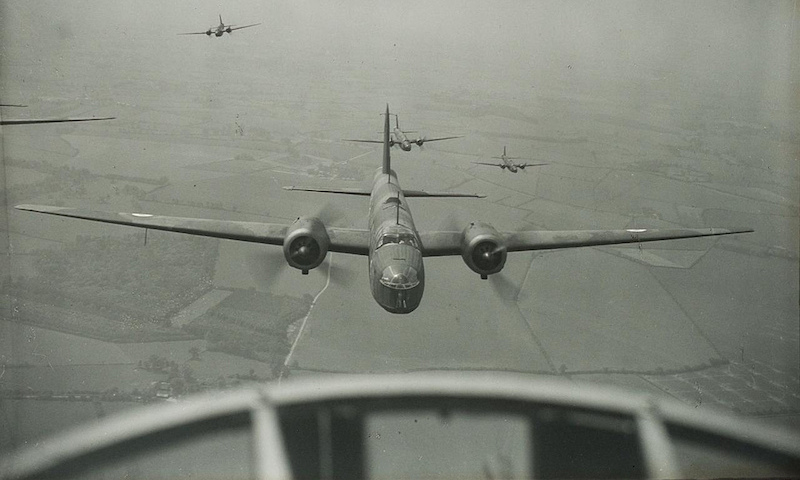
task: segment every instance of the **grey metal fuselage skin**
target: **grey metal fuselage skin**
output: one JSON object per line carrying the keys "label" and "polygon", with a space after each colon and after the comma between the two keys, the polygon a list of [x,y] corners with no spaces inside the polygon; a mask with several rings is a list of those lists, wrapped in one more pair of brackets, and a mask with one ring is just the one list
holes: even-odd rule
{"label": "grey metal fuselage skin", "polygon": [[406,135],[400,128],[397,127],[393,129],[393,135],[392,144],[398,145],[402,150],[406,151],[410,151],[412,147],[411,142]]}
{"label": "grey metal fuselage skin", "polygon": [[216,27],[216,29],[212,31],[215,36],[217,37],[221,37],[225,33],[227,26],[223,24],[225,23],[220,22],[220,25]]}
{"label": "grey metal fuselage skin", "polygon": [[513,173],[517,173],[518,169],[516,165],[507,157],[505,153],[500,157],[501,161],[506,165],[502,168],[507,168],[509,171]]}
{"label": "grey metal fuselage skin", "polygon": [[379,170],[375,176],[370,200],[369,229],[371,233],[369,251],[369,270],[371,290],[375,301],[386,310],[393,313],[410,313],[418,307],[422,299],[424,287],[424,270],[419,235],[414,225],[411,212],[393,170],[387,174]]}

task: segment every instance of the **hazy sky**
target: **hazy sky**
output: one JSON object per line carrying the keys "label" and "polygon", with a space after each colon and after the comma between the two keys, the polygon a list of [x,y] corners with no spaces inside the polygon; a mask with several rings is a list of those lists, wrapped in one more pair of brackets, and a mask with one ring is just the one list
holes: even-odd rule
{"label": "hazy sky", "polygon": [[642,2],[636,1],[592,2],[538,2],[508,1],[481,3],[452,0],[438,2],[338,1],[215,2],[181,1],[49,1],[3,3],[2,8],[3,67],[8,68],[9,60],[42,61],[44,72],[58,78],[58,63],[69,61],[75,50],[102,52],[107,45],[138,44],[129,58],[120,58],[118,68],[137,69],[144,65],[184,67],[197,58],[186,50],[187,45],[211,39],[173,36],[176,32],[202,30],[217,23],[218,13],[230,24],[264,22],[262,27],[247,31],[248,41],[262,48],[252,52],[255,61],[269,61],[270,57],[297,58],[297,63],[314,62],[325,73],[326,65],[351,64],[365,80],[386,81],[385,70],[409,71],[424,90],[431,84],[454,87],[487,86],[532,88],[572,78],[604,86],[610,83],[634,96],[641,75],[649,79],[648,92],[674,92],[698,98],[710,93],[753,98],[775,104],[797,103],[797,66],[789,64],[800,55],[795,36],[797,2]]}

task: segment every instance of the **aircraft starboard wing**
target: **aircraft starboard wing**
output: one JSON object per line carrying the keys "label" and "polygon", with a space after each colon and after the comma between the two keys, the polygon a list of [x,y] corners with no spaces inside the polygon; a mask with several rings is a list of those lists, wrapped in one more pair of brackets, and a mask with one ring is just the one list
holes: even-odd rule
{"label": "aircraft starboard wing", "polygon": [[353,142],[364,143],[383,144],[383,140],[374,140],[354,139],[343,139],[343,141]]}
{"label": "aircraft starboard wing", "polygon": [[497,163],[483,162],[471,162],[474,164],[485,165],[489,166],[493,166],[501,168],[505,168],[507,166],[504,164]]}
{"label": "aircraft starboard wing", "polygon": [[34,124],[57,123],[80,122],[111,120],[115,119],[117,117],[88,117],[84,118],[75,118],[53,119],[30,119],[8,120],[0,120],[0,125],[17,125]]}
{"label": "aircraft starboard wing", "polygon": [[254,26],[260,25],[262,23],[258,23],[254,24],[251,24],[243,26],[237,26],[235,27],[231,26],[230,29],[232,31],[247,28]]}
{"label": "aircraft starboard wing", "polygon": [[[753,232],[750,228],[729,229],[717,228],[704,228],[700,229],[637,229],[613,230],[544,231],[501,232],[508,252],[571,248],[646,242],[726,235]],[[438,232],[420,232],[423,256],[448,256],[461,255],[462,231],[440,231]]]}
{"label": "aircraft starboard wing", "polygon": [[344,194],[348,195],[367,196],[371,196],[371,191],[357,188],[325,188],[293,186],[284,186],[282,189],[292,191],[302,191],[322,193]]}
{"label": "aircraft starboard wing", "polygon": [[[16,205],[15,209],[92,221],[211,237],[275,245],[281,245],[290,225],[282,224],[165,216],[142,213],[114,213],[75,208],[38,205]],[[352,229],[326,226],[330,241],[329,250],[333,252],[367,255],[369,247],[369,230]]]}

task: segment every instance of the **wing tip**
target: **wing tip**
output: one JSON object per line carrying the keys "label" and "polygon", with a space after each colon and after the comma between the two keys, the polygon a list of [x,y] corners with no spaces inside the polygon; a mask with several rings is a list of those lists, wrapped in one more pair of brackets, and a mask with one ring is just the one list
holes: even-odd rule
{"label": "wing tip", "polygon": [[30,204],[19,204],[14,206],[15,209],[20,210],[32,211],[36,211],[41,208],[41,206]]}
{"label": "wing tip", "polygon": [[23,204],[19,204],[14,206],[15,209],[22,211],[28,211],[42,213],[53,213],[61,211],[66,209],[70,207],[51,206],[47,205]]}

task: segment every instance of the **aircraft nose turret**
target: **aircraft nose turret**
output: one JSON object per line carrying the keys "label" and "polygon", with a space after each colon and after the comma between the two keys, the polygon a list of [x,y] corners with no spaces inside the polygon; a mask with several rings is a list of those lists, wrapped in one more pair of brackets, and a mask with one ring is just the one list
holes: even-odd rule
{"label": "aircraft nose turret", "polygon": [[424,288],[424,268],[420,251],[411,245],[401,244],[386,244],[375,250],[370,263],[370,280],[373,296],[379,305],[389,312],[396,313],[409,313],[418,307],[422,299]]}
{"label": "aircraft nose turret", "polygon": [[406,290],[419,285],[420,281],[416,269],[406,264],[400,264],[398,265],[388,265],[383,271],[380,280],[382,285],[398,290]]}

